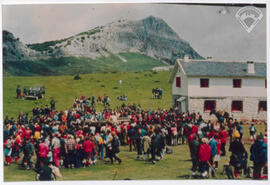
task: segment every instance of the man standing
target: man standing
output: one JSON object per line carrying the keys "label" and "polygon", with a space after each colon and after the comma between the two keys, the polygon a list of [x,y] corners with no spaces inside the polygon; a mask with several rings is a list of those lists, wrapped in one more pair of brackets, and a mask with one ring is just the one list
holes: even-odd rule
{"label": "man standing", "polygon": [[221,153],[222,151],[221,156],[225,156],[226,154],[226,150],[225,148],[227,140],[228,134],[227,130],[226,132],[224,125],[223,127],[222,125],[221,130],[219,134],[219,136],[221,143]]}
{"label": "man standing", "polygon": [[23,96],[24,98],[27,94],[27,90],[25,86],[23,88]]}
{"label": "man standing", "polygon": [[74,139],[72,135],[70,135],[69,134],[68,139],[66,143],[66,148],[67,158],[67,162],[68,168],[73,168],[74,166],[74,153],[76,144]]}
{"label": "man standing", "polygon": [[192,164],[192,176],[195,176],[197,169],[199,165],[198,153],[200,145],[199,141],[198,136],[194,136],[194,138],[190,143],[190,149]]}
{"label": "man standing", "polygon": [[263,141],[264,137],[262,133],[260,133],[260,134],[252,145],[250,149],[251,157],[250,155],[250,160],[253,161],[254,172],[253,173],[253,179],[262,179],[262,174],[261,176],[262,170],[262,169],[266,164],[267,166],[267,144],[264,142]]}
{"label": "man standing", "polygon": [[234,174],[235,178],[239,178],[239,172],[242,167],[242,160],[245,154],[246,154],[246,150],[245,150],[244,146],[240,140],[240,134],[237,132],[236,131],[235,137],[232,143],[230,144],[229,151],[232,152],[230,159],[230,163],[234,168]]}
{"label": "man standing", "polygon": [[39,151],[37,160],[38,160],[37,164],[38,168],[40,165],[41,160],[42,162],[46,162],[47,161],[47,157],[49,152],[49,148],[45,142],[45,141],[43,138],[42,141],[39,145]]}
{"label": "man standing", "polygon": [[23,165],[25,162],[27,166],[27,170],[30,170],[28,169],[32,168],[32,163],[31,159],[34,153],[34,147],[32,143],[31,143],[29,139],[25,139],[25,142],[23,146],[23,154],[24,152]]}
{"label": "man standing", "polygon": [[87,136],[84,142],[82,147],[83,147],[84,152],[84,156],[85,160],[83,163],[84,168],[86,166],[87,166],[91,165],[92,161],[91,160],[93,155],[94,147],[94,143],[90,140],[89,136]]}
{"label": "man standing", "polygon": [[214,170],[215,170],[215,160],[217,153],[217,146],[218,142],[216,141],[214,137],[217,135],[215,135],[210,139],[209,144],[211,148],[211,156],[210,163],[212,167],[211,169],[210,167],[210,171],[212,172],[211,175],[214,176],[215,176],[216,171],[212,171]]}
{"label": "man standing", "polygon": [[55,102],[53,98],[52,98],[50,102],[51,108],[51,110],[55,110]]}
{"label": "man standing", "polygon": [[58,167],[60,167],[59,159],[60,153],[60,146],[61,146],[59,138],[56,137],[56,134],[52,134],[53,138],[52,141],[53,157],[54,164]]}
{"label": "man standing", "polygon": [[112,152],[111,163],[113,163],[113,158],[115,158],[118,162],[120,165],[122,161],[117,155],[120,151],[119,146],[119,139],[117,135],[116,136],[115,132],[112,132],[113,139],[112,140]]}
{"label": "man standing", "polygon": [[256,139],[255,135],[257,130],[256,129],[254,126],[254,124],[251,124],[250,128],[249,126],[250,139],[250,143],[254,142]]}
{"label": "man standing", "polygon": [[20,85],[17,85],[16,93],[17,95],[17,99],[20,99],[21,89],[20,90]]}

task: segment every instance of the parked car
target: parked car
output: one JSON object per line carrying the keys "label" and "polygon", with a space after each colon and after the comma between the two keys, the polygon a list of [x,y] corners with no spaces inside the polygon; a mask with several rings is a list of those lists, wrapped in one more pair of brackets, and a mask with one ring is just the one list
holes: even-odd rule
{"label": "parked car", "polygon": [[31,86],[27,92],[26,97],[28,99],[35,99],[37,100],[44,97],[45,91],[45,87],[43,86],[32,86],[32,88]]}

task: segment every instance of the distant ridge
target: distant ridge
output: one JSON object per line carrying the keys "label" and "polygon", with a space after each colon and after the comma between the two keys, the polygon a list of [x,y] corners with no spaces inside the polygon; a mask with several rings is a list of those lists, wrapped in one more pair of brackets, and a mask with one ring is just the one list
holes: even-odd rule
{"label": "distant ridge", "polygon": [[[190,45],[190,44],[179,37],[165,21],[156,17],[150,16],[144,19],[136,21],[119,20],[108,24],[104,26],[99,26],[95,28],[75,35],[65,39],[25,45],[13,36],[13,34],[7,31],[3,31],[3,44],[4,74],[9,75],[59,75],[67,73],[61,71],[69,67],[68,74],[81,73],[89,73],[116,70],[122,71],[125,70],[129,71],[144,70],[148,70],[155,67],[174,64],[176,58],[182,58],[187,53],[191,59],[203,59]],[[132,54],[144,61],[137,70],[134,63],[134,70],[124,66],[129,65],[131,61],[136,63],[137,59],[132,61],[130,58]],[[118,64],[118,68],[114,70],[114,64]],[[100,64],[100,68],[95,66]],[[57,71],[52,69],[57,67]],[[85,69],[86,65],[89,69]],[[104,64],[105,59],[107,62]],[[149,57],[145,60],[143,59]]]}

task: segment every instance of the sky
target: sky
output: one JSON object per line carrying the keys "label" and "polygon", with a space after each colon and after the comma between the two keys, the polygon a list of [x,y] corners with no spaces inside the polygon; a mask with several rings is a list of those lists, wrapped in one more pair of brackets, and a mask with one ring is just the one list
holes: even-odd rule
{"label": "sky", "polygon": [[186,40],[203,57],[211,56],[215,59],[228,60],[266,60],[266,9],[260,8],[263,14],[263,18],[259,21],[254,29],[249,33],[245,30],[236,18],[235,15],[241,7],[229,7],[225,9],[227,13],[219,13],[226,8],[220,6],[185,5],[177,4],[157,4],[149,3],[147,4],[90,4],[26,5],[3,5],[2,14],[3,29],[10,31],[24,43],[37,43],[46,41],[62,39],[84,31],[122,19],[131,20],[139,20],[151,15],[161,18],[178,34],[181,39]]}

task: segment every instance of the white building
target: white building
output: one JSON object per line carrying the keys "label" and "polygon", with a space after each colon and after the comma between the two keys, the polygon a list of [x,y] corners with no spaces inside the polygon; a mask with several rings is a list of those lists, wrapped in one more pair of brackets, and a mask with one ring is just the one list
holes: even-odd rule
{"label": "white building", "polygon": [[267,107],[266,102],[267,98],[266,63],[255,63],[251,61],[246,62],[232,61],[213,61],[212,59],[208,60],[193,60],[186,57],[183,59],[178,59],[170,76],[169,82],[172,84],[172,97],[173,107],[178,107],[180,112],[200,112],[205,119],[209,118],[209,112],[213,109],[217,111],[226,111],[236,119],[244,120],[249,119],[266,120],[266,111]]}

